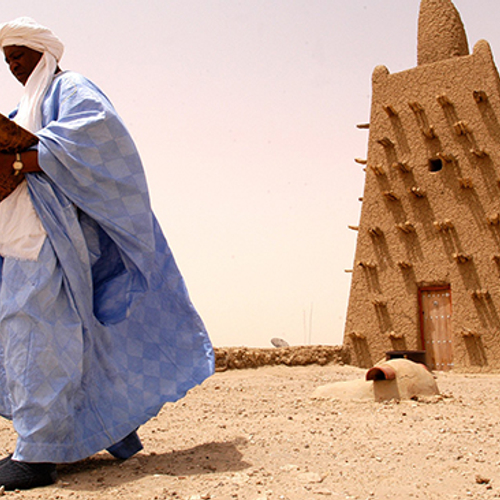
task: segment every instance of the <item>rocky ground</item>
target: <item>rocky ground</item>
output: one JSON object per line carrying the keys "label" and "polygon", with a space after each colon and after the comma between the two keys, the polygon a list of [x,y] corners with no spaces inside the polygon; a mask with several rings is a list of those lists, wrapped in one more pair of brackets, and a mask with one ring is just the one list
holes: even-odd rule
{"label": "rocky ground", "polygon": [[[241,500],[440,499],[500,499],[500,375],[436,374],[441,397],[396,403],[314,400],[309,397],[316,387],[333,382],[363,377],[365,371],[345,365],[331,364],[300,366],[265,366],[255,369],[220,371],[177,403],[167,405],[159,415],[139,431],[146,449],[134,458],[119,463],[104,452],[77,464],[59,466],[59,480],[56,485],[26,492],[5,492],[6,497],[24,499],[107,499]],[[4,453],[11,452],[16,441],[9,423],[2,422],[0,429]]]}

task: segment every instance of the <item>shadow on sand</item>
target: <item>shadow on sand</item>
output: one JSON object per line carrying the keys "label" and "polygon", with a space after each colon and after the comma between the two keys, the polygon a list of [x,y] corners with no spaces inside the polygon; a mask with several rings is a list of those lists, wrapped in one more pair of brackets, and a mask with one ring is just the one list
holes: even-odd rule
{"label": "shadow on sand", "polygon": [[244,447],[247,443],[246,439],[241,438],[228,442],[212,442],[181,450],[174,450],[166,453],[145,455],[141,453],[126,461],[119,461],[104,453],[73,464],[67,464],[58,466],[59,479],[66,484],[67,489],[78,491],[95,491],[110,488],[115,488],[154,475],[175,477],[180,478],[188,476],[240,471],[249,468],[251,464],[244,462],[238,447]]}

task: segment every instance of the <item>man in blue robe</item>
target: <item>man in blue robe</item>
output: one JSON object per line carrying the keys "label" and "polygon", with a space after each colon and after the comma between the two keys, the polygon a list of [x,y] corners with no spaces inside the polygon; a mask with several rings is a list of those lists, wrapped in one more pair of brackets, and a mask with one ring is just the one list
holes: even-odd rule
{"label": "man in blue robe", "polygon": [[175,401],[214,372],[214,353],[202,321],[191,304],[185,285],[151,208],[143,168],[133,141],[107,97],[91,82],[77,73],[58,69],[63,47],[59,39],[48,29],[25,17],[0,26],[0,44],[12,73],[25,87],[23,98],[11,118],[38,136],[38,147],[14,155],[0,153],[0,173],[18,172],[26,177],[16,190],[0,203],[0,414],[12,420],[18,437],[14,454],[0,461],[0,484],[11,490],[47,485],[55,481],[55,464],[80,460],[106,448],[118,458],[127,458],[142,448],[135,430],[158,413],[165,403]]}

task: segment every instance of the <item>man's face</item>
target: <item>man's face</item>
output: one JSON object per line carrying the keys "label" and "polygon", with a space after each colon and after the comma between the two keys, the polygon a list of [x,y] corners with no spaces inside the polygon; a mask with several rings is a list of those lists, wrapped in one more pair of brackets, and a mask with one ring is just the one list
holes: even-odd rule
{"label": "man's face", "polygon": [[25,85],[28,79],[40,60],[43,54],[27,47],[23,46],[13,46],[4,47],[5,62],[9,65],[11,71],[18,81]]}

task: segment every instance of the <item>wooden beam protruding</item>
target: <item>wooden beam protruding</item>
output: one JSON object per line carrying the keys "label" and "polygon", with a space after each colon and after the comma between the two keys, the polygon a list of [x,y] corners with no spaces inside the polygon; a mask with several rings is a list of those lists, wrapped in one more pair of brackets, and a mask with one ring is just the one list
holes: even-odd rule
{"label": "wooden beam protruding", "polygon": [[349,337],[355,340],[366,340],[366,335],[362,333],[353,331],[348,333]]}
{"label": "wooden beam protruding", "polygon": [[402,332],[388,331],[390,332],[386,332],[387,337],[392,340],[399,340],[404,338],[404,333]]}
{"label": "wooden beam protruding", "polygon": [[422,113],[424,112],[424,108],[423,107],[420,103],[416,101],[413,101],[408,103],[409,106],[414,113]]}
{"label": "wooden beam protruding", "polygon": [[438,152],[436,155],[439,159],[446,163],[451,163],[455,161],[456,161],[456,159],[454,155],[450,153]]}
{"label": "wooden beam protruding", "polygon": [[446,107],[453,106],[453,104],[447,95],[443,94],[436,97],[437,101],[442,108]]}
{"label": "wooden beam protruding", "polygon": [[383,236],[383,232],[381,228],[377,226],[376,226],[368,229],[368,233],[372,236],[375,237],[379,237]]}
{"label": "wooden beam protruding", "polygon": [[384,137],[376,141],[380,144],[385,148],[392,148],[394,147],[394,143],[393,142],[390,138],[386,137]]}
{"label": "wooden beam protruding", "polygon": [[472,255],[463,253],[454,253],[453,256],[454,259],[457,263],[462,264],[466,263],[472,260],[473,259]]}
{"label": "wooden beam protruding", "polygon": [[396,224],[395,227],[402,232],[407,234],[416,232],[416,228],[415,227],[411,222],[407,221],[405,222]]}
{"label": "wooden beam protruding", "polygon": [[489,225],[499,225],[500,223],[500,213],[496,212],[496,213],[491,214],[486,218]]}
{"label": "wooden beam protruding", "polygon": [[473,91],[473,97],[477,104],[482,103],[488,101],[488,97],[485,91],[481,90],[475,90],[477,91]]}
{"label": "wooden beam protruding", "polygon": [[398,114],[394,107],[391,105],[384,105],[383,108],[384,110],[390,118],[396,117]]}
{"label": "wooden beam protruding", "polygon": [[412,169],[411,168],[406,162],[394,162],[391,167],[403,173],[410,173]]}
{"label": "wooden beam protruding", "polygon": [[454,123],[453,128],[454,126],[455,133],[459,136],[466,136],[471,134],[471,131],[469,126],[467,122],[463,120],[459,120],[458,122]]}
{"label": "wooden beam protruding", "polygon": [[380,176],[382,176],[386,174],[385,170],[382,165],[369,165],[368,169],[369,168],[373,171],[375,175]]}
{"label": "wooden beam protruding", "polygon": [[427,126],[429,127],[424,127],[422,128],[422,132],[427,139],[434,139],[438,136],[437,135],[433,126],[431,125]]}
{"label": "wooden beam protruding", "polygon": [[436,230],[442,232],[446,232],[451,230],[455,227],[453,223],[450,219],[446,219],[442,221],[434,221],[433,224]]}
{"label": "wooden beam protruding", "polygon": [[488,290],[484,289],[480,289],[478,290],[474,290],[470,292],[472,298],[479,300],[485,300],[489,298],[490,296],[490,294]]}
{"label": "wooden beam protruding", "polygon": [[398,265],[401,269],[408,270],[406,269],[411,269],[413,266],[410,262],[406,261],[400,261],[399,260]]}
{"label": "wooden beam protruding", "polygon": [[385,198],[390,201],[399,201],[400,198],[399,197],[394,191],[385,191],[382,193]]}
{"label": "wooden beam protruding", "polygon": [[471,150],[470,148],[470,153],[479,158],[485,158],[489,156],[489,154],[486,150],[479,148],[472,148]]}
{"label": "wooden beam protruding", "polygon": [[426,196],[426,192],[420,187],[412,186],[409,190],[410,193],[417,198],[423,198]]}
{"label": "wooden beam protruding", "polygon": [[464,327],[463,329],[462,327],[461,333],[462,337],[467,338],[476,338],[481,336],[481,334],[477,331],[469,329]]}
{"label": "wooden beam protruding", "polygon": [[365,269],[374,269],[377,267],[376,263],[375,263],[371,261],[358,261],[357,265],[362,268]]}
{"label": "wooden beam protruding", "polygon": [[465,189],[472,189],[474,185],[473,186],[473,182],[472,178],[467,177],[465,178],[458,178],[458,183],[459,181],[460,188]]}
{"label": "wooden beam protruding", "polygon": [[429,124],[423,106],[419,103],[415,101],[407,103],[416,116],[419,127],[424,136],[428,139],[436,139],[437,135],[433,126]]}

